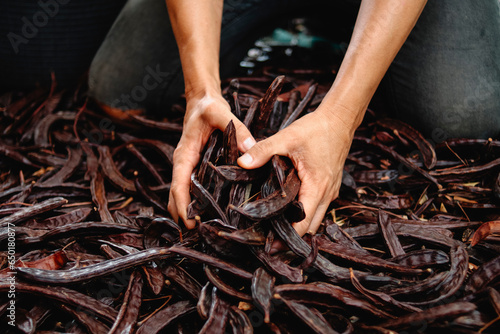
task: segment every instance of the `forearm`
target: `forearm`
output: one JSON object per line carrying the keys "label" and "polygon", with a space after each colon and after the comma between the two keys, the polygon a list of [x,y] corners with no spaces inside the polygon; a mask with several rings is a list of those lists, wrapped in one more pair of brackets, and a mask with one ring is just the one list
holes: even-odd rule
{"label": "forearm", "polygon": [[172,26],[178,46],[182,65],[187,96],[199,94],[203,94],[208,90],[216,91],[220,90],[219,64],[220,33],[222,16],[223,0],[166,0]]}
{"label": "forearm", "polygon": [[336,119],[341,121],[353,132],[361,122],[365,111],[371,99],[384,75],[415,24],[426,3],[426,0],[363,0],[360,9],[349,46],[334,83],[323,102],[323,108]]}

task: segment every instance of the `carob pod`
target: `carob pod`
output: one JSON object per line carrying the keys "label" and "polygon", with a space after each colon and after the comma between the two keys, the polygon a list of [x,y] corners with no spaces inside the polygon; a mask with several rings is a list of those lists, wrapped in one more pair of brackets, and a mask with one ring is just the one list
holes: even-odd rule
{"label": "carob pod", "polygon": [[116,319],[112,327],[109,331],[109,334],[123,333],[126,334],[134,332],[142,300],[142,291],[143,281],[139,271],[134,271],[130,277],[129,284],[126,291]]}
{"label": "carob pod", "polygon": [[248,302],[252,302],[252,296],[244,292],[240,291],[233,287],[216,274],[215,271],[210,268],[210,266],[205,266],[204,270],[207,277],[210,282],[216,288],[224,294],[235,298],[242,301]]}
{"label": "carob pod", "polygon": [[390,252],[392,257],[404,255],[405,252],[395,232],[390,220],[389,214],[379,209],[377,222],[380,229],[381,233],[384,238],[384,241],[388,248]]}
{"label": "carob pod", "polygon": [[277,190],[267,197],[262,198],[245,204],[241,207],[237,207],[233,205],[228,206],[230,209],[235,211],[250,219],[257,220],[264,220],[278,215],[282,213],[293,200],[294,200],[298,193],[300,188],[300,181],[295,170],[292,170],[288,175],[284,184],[284,191]]}
{"label": "carob pod", "polygon": [[266,92],[260,103],[258,112],[256,114],[256,119],[252,123],[252,132],[258,136],[267,126],[271,112],[285,82],[285,76],[277,76],[271,85]]}
{"label": "carob pod", "polygon": [[437,157],[434,148],[430,142],[426,140],[420,132],[416,130],[412,127],[405,123],[401,121],[393,119],[386,118],[377,121],[377,124],[389,129],[403,136],[407,139],[413,142],[418,148],[422,156],[423,161],[427,169],[433,169],[437,162]]}
{"label": "carob pod", "polygon": [[140,322],[136,334],[154,334],[159,332],[173,322],[186,315],[192,313],[196,310],[196,306],[189,301],[180,301],[166,307],[162,309],[156,313],[151,317],[142,322]]}
{"label": "carob pod", "polygon": [[[55,300],[87,311],[111,323],[115,320],[118,312],[111,307],[91,297],[77,291],[62,287],[49,287],[30,284],[20,281],[16,281],[16,292],[40,296],[40,297]],[[5,281],[6,282],[0,282],[0,292],[7,292],[10,288],[10,283]],[[28,270],[32,268],[24,268]]]}
{"label": "carob pod", "polygon": [[24,268],[20,267],[16,268],[18,274],[28,280],[36,282],[55,284],[71,284],[92,279],[106,275],[143,264],[150,261],[168,257],[173,255],[169,248],[153,248],[126,255],[115,259],[105,261],[81,268],[69,270],[58,270],[56,271],[31,268]]}
{"label": "carob pod", "polygon": [[337,334],[338,332],[333,329],[330,325],[323,317],[320,312],[315,312],[315,309],[306,306],[297,302],[283,298],[282,300],[292,312],[299,318],[314,332],[318,334]]}
{"label": "carob pod", "polygon": [[454,303],[450,303],[433,307],[419,313],[413,313],[400,317],[397,319],[389,320],[379,325],[381,328],[389,328],[399,330],[406,328],[410,328],[413,326],[421,326],[422,323],[431,324],[439,320],[447,319],[451,320],[461,315],[469,313],[476,309],[476,305],[468,302],[456,302]]}
{"label": "carob pod", "polygon": [[0,227],[12,226],[20,222],[28,219],[37,215],[57,208],[63,205],[68,203],[67,199],[60,197],[56,197],[54,198],[48,199],[40,203],[31,206],[25,207],[14,213],[4,218],[0,219]]}
{"label": "carob pod", "polygon": [[58,172],[49,178],[43,181],[43,185],[53,185],[53,186],[61,184],[74,174],[76,170],[80,165],[83,155],[82,148],[78,147],[74,149],[68,148],[68,158],[66,162]]}
{"label": "carob pod", "polygon": [[473,273],[469,278],[466,287],[466,291],[470,293],[479,291],[487,286],[494,280],[500,276],[500,256],[498,256],[493,259],[483,264],[477,269]]}
{"label": "carob pod", "polygon": [[[288,222],[283,217],[281,220],[275,219],[271,219],[271,223],[274,229],[287,246],[296,254],[305,258],[311,253],[311,247],[302,239]],[[335,265],[320,254],[319,254],[313,263],[313,267],[317,269],[326,276],[329,281],[336,282],[346,281],[350,280],[350,276],[349,269]],[[399,281],[389,276],[376,276],[361,272],[357,272],[362,279],[368,281],[382,283],[398,283]]]}
{"label": "carob pod", "polygon": [[358,267],[364,267],[371,268],[375,270],[380,270],[410,275],[421,274],[423,271],[407,265],[394,263],[394,261],[389,261],[380,258],[366,251],[361,251],[357,249],[348,247],[348,246],[337,243],[331,242],[323,235],[318,235],[316,239],[317,241],[319,250],[332,255],[337,258],[351,262]]}
{"label": "carob pod", "polygon": [[86,312],[82,312],[81,309],[76,310],[64,304],[57,306],[65,312],[70,314],[90,333],[109,333],[109,327],[101,322],[93,316]]}
{"label": "carob pod", "polygon": [[255,271],[253,275],[252,282],[251,286],[252,298],[257,307],[263,311],[264,311],[264,322],[269,324],[272,303],[271,303],[273,296],[273,291],[276,278],[268,273],[267,270],[262,267],[258,267]]}

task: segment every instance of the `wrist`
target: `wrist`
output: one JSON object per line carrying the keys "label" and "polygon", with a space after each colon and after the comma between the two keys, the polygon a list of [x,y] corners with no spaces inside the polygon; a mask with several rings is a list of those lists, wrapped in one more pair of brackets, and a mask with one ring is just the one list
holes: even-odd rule
{"label": "wrist", "polygon": [[211,78],[186,80],[185,85],[185,92],[186,100],[199,99],[206,97],[213,97],[221,95],[221,87],[220,78]]}
{"label": "wrist", "polygon": [[353,136],[355,131],[362,122],[367,106],[361,105],[353,106],[349,104],[344,104],[337,101],[335,102],[326,101],[324,100],[315,112],[319,113],[324,115],[328,122],[330,124],[335,127],[334,131],[338,132],[341,130],[346,133],[351,137]]}

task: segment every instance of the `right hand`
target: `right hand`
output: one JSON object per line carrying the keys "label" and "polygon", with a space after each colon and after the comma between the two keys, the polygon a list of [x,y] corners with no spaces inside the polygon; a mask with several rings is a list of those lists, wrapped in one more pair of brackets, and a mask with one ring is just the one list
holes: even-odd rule
{"label": "right hand", "polygon": [[236,117],[230,110],[229,104],[222,96],[219,90],[212,92],[206,92],[199,94],[187,94],[187,104],[182,135],[178,144],[174,152],[172,181],[169,198],[168,209],[175,221],[178,222],[179,218],[183,221],[187,228],[191,229],[195,227],[195,220],[187,220],[187,207],[191,201],[190,190],[190,177],[200,159],[200,155],[213,130],[216,129],[224,130],[228,123],[232,120],[235,126],[238,145],[238,149],[244,153],[255,144],[255,140],[248,129]]}

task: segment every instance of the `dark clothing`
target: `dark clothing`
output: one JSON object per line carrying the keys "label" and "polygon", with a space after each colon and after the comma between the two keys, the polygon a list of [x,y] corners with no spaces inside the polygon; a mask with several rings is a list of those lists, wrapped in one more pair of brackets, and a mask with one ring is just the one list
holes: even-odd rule
{"label": "dark clothing", "polygon": [[[487,137],[500,135],[500,6],[498,0],[440,0],[428,2],[415,27],[388,71],[377,94],[383,94],[387,105],[394,116],[407,121],[435,141],[440,141],[448,137]],[[108,35],[96,56],[91,68],[89,81],[92,92],[97,99],[116,107],[164,110],[183,92],[182,72],[176,44],[163,0],[129,0]],[[272,29],[277,18],[299,16],[321,11],[332,23],[332,29],[339,29],[339,22],[348,28],[353,27],[359,3],[355,0],[332,1],[322,0],[299,1],[295,0],[225,0],[221,38],[221,76],[228,76],[234,72],[245,53],[259,35]]]}
{"label": "dark clothing", "polygon": [[83,77],[87,71],[95,54],[126,0],[40,0],[22,1],[0,0],[0,89],[32,89],[36,85],[51,86],[51,71],[55,74],[56,80],[59,88],[70,86]]}
{"label": "dark clothing", "polygon": [[[408,122],[436,141],[449,137],[500,137],[500,5],[498,0],[430,0],[412,32],[388,71],[377,94],[384,97],[388,109],[396,117]],[[109,105],[126,109],[144,108],[157,112],[167,112],[169,106],[183,91],[182,72],[175,39],[171,28],[164,0],[128,0],[95,56],[90,69],[89,82],[92,96]],[[65,79],[80,73],[102,37],[104,12],[116,10],[118,0],[113,1],[114,5],[92,1],[92,5],[104,10],[90,21],[84,16],[78,17],[79,1],[55,0],[59,12],[52,17],[45,9],[35,7],[33,15],[26,17],[40,27],[35,37],[28,36],[28,43],[18,42],[19,53],[12,55],[12,42],[6,39],[8,31],[1,35],[8,48],[0,51],[2,82],[25,84],[38,79],[30,76],[42,72],[46,80],[51,66],[60,66],[59,73],[66,73]],[[235,73],[240,61],[256,39],[274,28],[278,19],[311,15],[324,18],[333,30],[350,30],[354,23],[359,4],[358,0],[225,0],[221,39],[221,77],[227,77]],[[80,21],[87,22],[85,30],[99,29],[100,36],[88,42],[71,33]],[[45,37],[52,25],[57,25],[62,38]],[[37,47],[49,50],[38,55],[32,51],[28,57],[24,52]],[[0,0],[2,14],[11,10],[6,1]],[[66,18],[64,11],[73,8],[73,19]],[[44,17],[39,11],[44,11],[48,19],[45,24]],[[17,34],[26,38],[21,30]],[[11,14],[6,19],[13,21]],[[80,9],[82,13],[92,11]],[[79,56],[73,59],[70,54]],[[79,64],[71,63],[77,59]]]}

